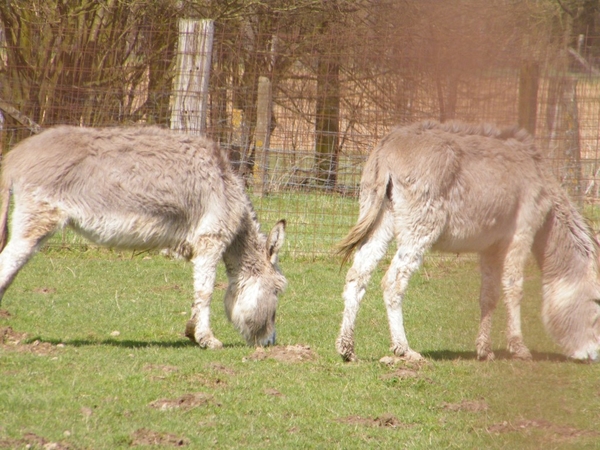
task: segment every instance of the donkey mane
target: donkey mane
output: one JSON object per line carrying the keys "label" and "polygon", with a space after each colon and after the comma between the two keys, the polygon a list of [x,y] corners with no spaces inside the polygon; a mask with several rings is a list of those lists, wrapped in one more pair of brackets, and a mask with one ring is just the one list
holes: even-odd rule
{"label": "donkey mane", "polygon": [[526,130],[515,126],[505,127],[501,128],[493,124],[488,123],[476,124],[472,124],[454,120],[442,123],[431,120],[427,120],[415,125],[424,131],[431,130],[440,130],[444,132],[455,134],[462,136],[474,135],[492,138],[502,140],[514,139],[529,145],[533,145],[533,138]]}

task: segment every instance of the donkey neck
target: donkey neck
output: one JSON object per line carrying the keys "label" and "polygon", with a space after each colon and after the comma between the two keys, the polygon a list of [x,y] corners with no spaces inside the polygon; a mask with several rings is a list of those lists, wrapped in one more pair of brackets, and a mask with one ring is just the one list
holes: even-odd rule
{"label": "donkey neck", "polygon": [[589,281],[597,279],[596,275],[598,268],[598,246],[585,221],[570,202],[555,204],[545,223],[536,236],[533,251],[541,271],[544,285],[567,281],[576,282],[585,279]]}
{"label": "donkey neck", "polygon": [[259,273],[265,260],[265,238],[259,231],[259,226],[252,211],[244,215],[237,233],[225,252],[223,256],[228,278],[238,278]]}

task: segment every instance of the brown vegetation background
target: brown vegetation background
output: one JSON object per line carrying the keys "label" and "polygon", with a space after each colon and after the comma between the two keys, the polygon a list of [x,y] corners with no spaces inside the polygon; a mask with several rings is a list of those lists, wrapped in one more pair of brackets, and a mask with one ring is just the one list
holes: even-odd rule
{"label": "brown vegetation background", "polygon": [[[174,118],[187,118],[188,123],[201,123],[185,131],[206,133],[230,151],[231,158],[257,196],[291,189],[331,196],[355,196],[362,164],[373,145],[395,125],[426,119],[491,122],[501,126],[519,125],[532,132],[560,180],[593,220],[600,191],[599,139],[600,133],[600,0],[274,0],[270,1],[236,0],[44,0],[10,1],[0,3],[0,138],[4,153],[20,140],[42,128],[58,124],[101,126],[152,124],[175,128]],[[182,44],[188,37],[181,30],[182,20],[209,21],[213,29],[209,56]],[[208,90],[188,85],[184,93],[178,80],[204,62],[208,68]],[[192,65],[181,66],[186,52],[194,52]],[[182,95],[192,100],[185,107],[177,106]]]}

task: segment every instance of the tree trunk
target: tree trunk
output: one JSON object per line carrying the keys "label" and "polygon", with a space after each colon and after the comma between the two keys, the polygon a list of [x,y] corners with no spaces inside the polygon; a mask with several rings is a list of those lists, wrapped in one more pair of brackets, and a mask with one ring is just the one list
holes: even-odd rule
{"label": "tree trunk", "polygon": [[339,128],[340,96],[339,63],[335,54],[330,53],[326,56],[321,54],[319,58],[317,72],[316,125],[315,129],[316,139],[316,175],[317,183],[332,189],[336,186],[339,146]]}
{"label": "tree trunk", "polygon": [[539,81],[539,66],[535,63],[524,63],[521,67],[519,76],[518,111],[518,126],[525,129],[534,136],[536,131],[537,115],[537,101]]}

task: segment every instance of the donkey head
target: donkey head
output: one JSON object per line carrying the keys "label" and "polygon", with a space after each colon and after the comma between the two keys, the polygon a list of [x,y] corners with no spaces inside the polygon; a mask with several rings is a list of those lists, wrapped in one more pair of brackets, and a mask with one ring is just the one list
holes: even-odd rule
{"label": "donkey head", "polygon": [[262,235],[259,243],[258,256],[237,280],[230,280],[224,301],[228,318],[244,337],[250,346],[261,346],[274,345],[276,337],[275,326],[276,309],[278,301],[278,296],[285,288],[287,282],[277,265],[279,251],[282,247],[285,235],[285,221],[281,220],[273,228],[266,239]]}
{"label": "donkey head", "polygon": [[573,359],[584,362],[599,362],[600,353],[600,300],[594,298],[591,300],[583,300],[572,308],[568,316],[568,320],[562,320],[563,336],[562,343],[568,356]]}

